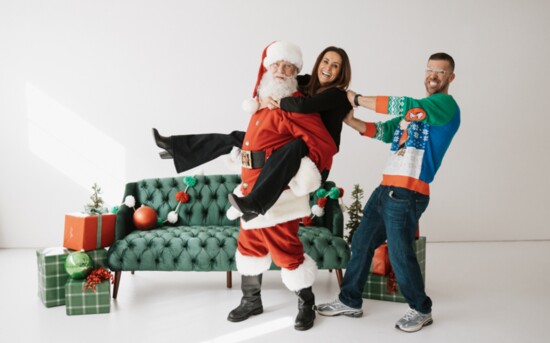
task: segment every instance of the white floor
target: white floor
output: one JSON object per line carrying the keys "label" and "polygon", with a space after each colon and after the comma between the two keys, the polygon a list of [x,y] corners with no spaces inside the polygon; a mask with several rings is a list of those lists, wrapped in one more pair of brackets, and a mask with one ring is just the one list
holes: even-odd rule
{"label": "white floor", "polygon": [[[434,302],[433,313],[435,323],[412,335],[394,329],[394,323],[407,309],[405,304],[365,300],[363,306],[364,316],[358,319],[339,317],[330,318],[318,316],[312,329],[304,332],[294,331],[293,324],[297,303],[296,296],[282,285],[279,272],[273,270],[265,275],[262,294],[265,313],[240,323],[231,323],[226,320],[227,313],[240,302],[240,276],[233,272],[233,289],[225,288],[225,273],[175,273],[159,272],[123,273],[118,299],[112,302],[110,314],[73,316],[66,316],[64,306],[45,308],[37,296],[36,258],[34,249],[0,249],[0,335],[2,342],[163,342],[347,342],[546,342],[550,342],[550,241],[540,242],[474,243],[427,243],[427,292]],[[314,289],[318,303],[333,300],[338,291],[335,274],[320,270]]]}

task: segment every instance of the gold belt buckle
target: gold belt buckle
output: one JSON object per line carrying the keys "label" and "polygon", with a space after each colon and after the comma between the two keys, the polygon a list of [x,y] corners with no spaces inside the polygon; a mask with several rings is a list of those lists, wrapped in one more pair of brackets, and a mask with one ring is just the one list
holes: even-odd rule
{"label": "gold belt buckle", "polygon": [[242,167],[249,169],[252,169],[252,162],[251,151],[241,150],[241,153]]}

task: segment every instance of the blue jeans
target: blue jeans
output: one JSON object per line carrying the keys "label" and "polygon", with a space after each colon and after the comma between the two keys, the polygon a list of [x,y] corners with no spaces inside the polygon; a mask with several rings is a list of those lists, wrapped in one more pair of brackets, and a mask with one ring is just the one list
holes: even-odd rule
{"label": "blue jeans", "polygon": [[422,313],[431,313],[432,300],[426,295],[422,275],[413,247],[419,219],[428,206],[429,200],[428,196],[403,188],[388,186],[379,186],[372,194],[364,208],[361,222],[353,236],[351,250],[351,259],[348,263],[341,287],[339,298],[341,302],[353,308],[362,308],[362,293],[366,283],[375,249],[387,240],[389,256],[400,290],[410,307]]}

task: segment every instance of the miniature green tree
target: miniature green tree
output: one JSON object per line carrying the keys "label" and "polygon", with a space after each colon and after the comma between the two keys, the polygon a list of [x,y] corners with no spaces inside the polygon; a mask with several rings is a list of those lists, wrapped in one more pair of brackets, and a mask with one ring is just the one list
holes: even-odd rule
{"label": "miniature green tree", "polygon": [[350,206],[347,206],[349,219],[346,225],[346,229],[348,233],[345,237],[347,243],[351,245],[352,240],[355,232],[360,223],[362,216],[362,205],[361,201],[364,195],[364,191],[362,189],[359,184],[355,184],[353,190],[351,194],[353,201]]}
{"label": "miniature green tree", "polygon": [[87,213],[94,213],[98,214],[103,213],[104,209],[103,206],[104,202],[100,195],[101,193],[101,189],[97,184],[96,182],[92,187],[93,193],[89,198],[93,201],[92,202],[86,205],[85,208]]}

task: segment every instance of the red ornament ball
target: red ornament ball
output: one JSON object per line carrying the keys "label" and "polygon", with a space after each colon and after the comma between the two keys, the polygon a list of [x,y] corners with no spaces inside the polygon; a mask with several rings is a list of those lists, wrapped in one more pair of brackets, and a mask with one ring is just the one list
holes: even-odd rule
{"label": "red ornament ball", "polygon": [[319,198],[317,202],[318,205],[323,208],[325,207],[328,200],[327,198]]}
{"label": "red ornament ball", "polygon": [[182,191],[176,193],[176,200],[179,202],[183,203],[187,203],[189,200],[189,196],[186,192]]}
{"label": "red ornament ball", "polygon": [[157,213],[153,208],[148,206],[143,205],[135,211],[133,216],[133,220],[135,225],[137,229],[143,230],[147,230],[151,229],[155,227],[157,223]]}

